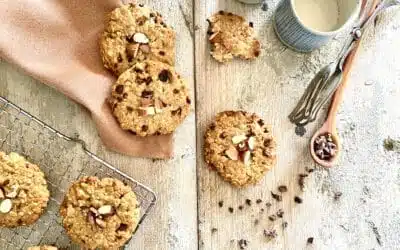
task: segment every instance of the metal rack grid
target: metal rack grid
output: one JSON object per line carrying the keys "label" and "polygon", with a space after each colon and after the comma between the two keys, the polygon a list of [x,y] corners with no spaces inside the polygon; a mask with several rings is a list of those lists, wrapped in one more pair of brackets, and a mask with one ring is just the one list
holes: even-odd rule
{"label": "metal rack grid", "polygon": [[88,150],[84,142],[67,136],[56,130],[4,98],[0,96],[0,150],[7,153],[16,152],[24,156],[30,161],[39,165],[46,176],[51,196],[46,211],[34,225],[14,228],[0,228],[0,249],[5,250],[25,249],[30,246],[47,244],[56,246],[63,249],[80,249],[71,242],[64,231],[58,211],[66,191],[72,182],[84,176],[112,177],[118,179],[131,186],[138,198],[141,208],[141,217],[138,225],[141,224],[156,202],[156,196],[152,190],[128,176]]}

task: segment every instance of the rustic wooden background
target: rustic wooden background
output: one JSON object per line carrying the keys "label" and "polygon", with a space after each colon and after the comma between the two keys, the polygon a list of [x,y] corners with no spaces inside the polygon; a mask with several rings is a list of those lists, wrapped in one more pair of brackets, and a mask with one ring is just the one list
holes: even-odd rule
{"label": "rustic wooden background", "polygon": [[[379,21],[376,28],[369,31],[350,79],[350,84],[338,119],[340,134],[343,139],[345,150],[339,167],[328,171],[314,166],[307,150],[308,141],[316,127],[322,123],[321,119],[308,127],[304,137],[297,136],[287,117],[310,79],[321,66],[334,59],[340,47],[343,35],[337,37],[326,46],[310,54],[300,54],[287,49],[278,41],[271,24],[273,11],[278,1],[270,0],[270,10],[264,11],[257,5],[246,5],[233,0],[203,0],[151,1],[143,1],[161,12],[177,32],[177,69],[188,81],[196,100],[196,105],[189,117],[174,135],[175,155],[171,160],[138,159],[108,151],[101,143],[89,114],[86,110],[50,88],[33,79],[4,61],[0,62],[0,94],[66,134],[77,135],[88,143],[90,149],[139,181],[154,189],[159,199],[155,208],[133,239],[133,249],[239,249],[238,240],[246,240],[248,249],[400,249],[399,235],[400,229],[400,184],[399,153],[384,151],[381,141],[388,136],[399,137],[400,117],[399,101],[400,87],[400,12],[395,10],[388,11]],[[227,109],[242,109],[258,113],[273,126],[278,143],[278,164],[258,185],[244,189],[237,189],[222,181],[218,175],[208,169],[203,161],[202,148],[204,131],[216,113]],[[210,57],[206,33],[208,24],[205,19],[218,10],[225,10],[240,14],[252,21],[263,45],[262,57],[252,62],[236,60],[228,64],[219,64]],[[278,185],[287,185],[288,192],[283,194],[283,202],[277,202],[271,198],[271,191],[276,192]],[[316,169],[305,181],[306,188],[302,190],[298,184],[298,175],[311,168]],[[268,241],[262,231],[275,229],[278,235],[275,240]],[[271,221],[267,218],[279,209],[284,211],[283,219]],[[303,204],[296,204],[292,198],[297,195],[303,198]],[[314,245],[307,245],[308,237],[314,237]],[[337,192],[344,193],[338,200],[334,198]],[[287,222],[287,229],[282,228],[283,221]],[[251,206],[246,203],[247,199],[251,200]],[[267,201],[271,203],[271,208],[266,206]]]}

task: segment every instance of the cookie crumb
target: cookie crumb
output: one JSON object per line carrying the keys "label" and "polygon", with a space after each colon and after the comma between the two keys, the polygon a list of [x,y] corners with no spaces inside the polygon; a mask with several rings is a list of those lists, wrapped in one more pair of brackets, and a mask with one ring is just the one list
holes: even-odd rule
{"label": "cookie crumb", "polygon": [[274,193],[272,192],[271,191],[272,198],[273,198],[277,201],[279,202],[282,201],[282,196]]}
{"label": "cookie crumb", "polygon": [[303,201],[300,197],[296,196],[295,195],[294,200],[295,202],[299,204],[301,204]]}
{"label": "cookie crumb", "polygon": [[342,195],[342,192],[335,192],[334,195],[334,200],[336,201],[340,199]]}

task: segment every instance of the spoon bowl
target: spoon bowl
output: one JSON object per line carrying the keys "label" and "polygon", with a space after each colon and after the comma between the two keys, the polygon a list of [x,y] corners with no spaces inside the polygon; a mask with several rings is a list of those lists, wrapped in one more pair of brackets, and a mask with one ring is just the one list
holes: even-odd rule
{"label": "spoon bowl", "polygon": [[[335,126],[330,126],[332,125],[328,119],[324,124],[313,136],[310,141],[310,152],[313,159],[316,163],[326,168],[330,168],[334,166],[338,159],[341,151],[341,145],[339,137],[337,133],[336,128]],[[316,152],[315,146],[317,138],[322,135],[328,135],[326,134],[331,134],[332,141],[336,146],[336,152],[334,156],[328,160],[319,158]]]}

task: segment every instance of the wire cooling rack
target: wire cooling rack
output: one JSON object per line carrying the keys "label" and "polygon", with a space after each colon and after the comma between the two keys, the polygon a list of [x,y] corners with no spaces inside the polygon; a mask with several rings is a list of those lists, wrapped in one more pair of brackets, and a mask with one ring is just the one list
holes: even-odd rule
{"label": "wire cooling rack", "polygon": [[8,250],[25,249],[30,246],[41,245],[54,245],[63,249],[79,249],[79,247],[71,243],[63,228],[59,214],[59,206],[63,199],[66,191],[72,182],[83,176],[114,177],[131,186],[138,198],[141,208],[141,217],[138,225],[141,224],[156,202],[156,197],[153,191],[133,179],[89,151],[83,141],[69,137],[59,132],[4,98],[0,96],[0,150],[7,153],[14,152],[24,156],[31,162],[39,165],[46,176],[51,196],[46,211],[37,222],[29,226],[13,228],[0,228],[0,250]]}

